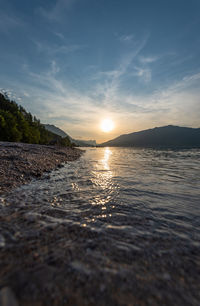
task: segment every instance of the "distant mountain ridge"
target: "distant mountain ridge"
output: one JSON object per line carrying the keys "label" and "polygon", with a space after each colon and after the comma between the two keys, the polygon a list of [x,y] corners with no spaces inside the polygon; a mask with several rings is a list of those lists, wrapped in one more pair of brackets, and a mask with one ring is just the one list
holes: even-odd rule
{"label": "distant mountain ridge", "polygon": [[158,127],[128,134],[122,135],[112,140],[100,144],[100,146],[115,146],[128,147],[132,146],[139,147],[195,147],[200,148],[200,128],[192,128],[169,125],[168,126]]}
{"label": "distant mountain ridge", "polygon": [[79,146],[83,147],[86,146],[96,146],[96,141],[94,140],[78,140],[74,139],[66,133],[61,129],[55,126],[56,125],[44,124],[45,129],[64,138],[65,137],[69,137],[70,141],[76,145]]}
{"label": "distant mountain ridge", "polygon": [[64,131],[57,127],[53,125],[49,124],[44,124],[45,129],[51,132],[64,138],[64,137],[68,137],[66,136],[71,137],[64,132]]}
{"label": "distant mountain ridge", "polygon": [[94,147],[98,144],[96,144],[96,140],[77,140],[73,139],[73,142],[77,145],[82,147],[86,146],[90,146]]}

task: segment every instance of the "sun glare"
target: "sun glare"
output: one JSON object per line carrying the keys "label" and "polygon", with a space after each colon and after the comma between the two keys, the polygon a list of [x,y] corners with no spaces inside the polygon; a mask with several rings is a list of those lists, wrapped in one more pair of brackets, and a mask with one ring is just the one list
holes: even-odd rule
{"label": "sun glare", "polygon": [[101,130],[104,132],[109,132],[113,130],[114,128],[114,122],[110,119],[104,119],[101,123]]}

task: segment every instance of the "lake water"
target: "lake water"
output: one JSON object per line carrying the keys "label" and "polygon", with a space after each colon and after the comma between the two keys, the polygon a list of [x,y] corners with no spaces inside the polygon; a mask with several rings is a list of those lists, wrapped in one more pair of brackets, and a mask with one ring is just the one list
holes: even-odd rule
{"label": "lake water", "polygon": [[[24,224],[21,234],[31,238],[37,235],[45,235],[45,229],[51,228],[55,229],[54,244],[58,246],[52,252],[64,270],[70,267],[69,275],[75,273],[73,280],[65,278],[67,288],[71,288],[70,292],[76,291],[77,286],[88,286],[83,288],[82,297],[77,304],[84,304],[86,291],[92,297],[96,295],[100,305],[199,305],[200,263],[199,257],[200,249],[200,150],[163,150],[124,148],[87,148],[80,159],[48,174],[41,179],[19,188],[8,196],[5,201],[22,209],[27,221],[41,223],[37,226],[26,224],[29,228],[24,235]],[[81,277],[81,285],[76,284]]]}
{"label": "lake water", "polygon": [[[44,211],[45,207],[57,208],[56,212],[63,211],[65,222],[78,223],[86,227],[100,231],[115,229],[131,237],[163,235],[168,235],[187,240],[188,244],[199,244],[200,238],[200,150],[184,150],[180,151],[124,148],[88,148],[79,161],[69,163],[62,168],[51,173],[47,180],[38,181],[19,189],[16,200],[33,204],[33,211]],[[62,222],[62,214],[60,216]]]}

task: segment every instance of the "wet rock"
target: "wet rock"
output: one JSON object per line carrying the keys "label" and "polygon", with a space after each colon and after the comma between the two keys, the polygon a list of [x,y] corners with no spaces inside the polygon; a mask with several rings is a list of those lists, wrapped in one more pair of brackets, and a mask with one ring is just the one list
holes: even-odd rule
{"label": "wet rock", "polygon": [[3,235],[1,233],[0,236],[0,248],[3,248],[5,245],[5,239]]}
{"label": "wet rock", "polygon": [[9,287],[5,287],[0,290],[0,305],[3,306],[17,306],[19,305],[13,292]]}
{"label": "wet rock", "polygon": [[164,273],[162,278],[165,280],[170,281],[171,279],[171,277],[169,273]]}

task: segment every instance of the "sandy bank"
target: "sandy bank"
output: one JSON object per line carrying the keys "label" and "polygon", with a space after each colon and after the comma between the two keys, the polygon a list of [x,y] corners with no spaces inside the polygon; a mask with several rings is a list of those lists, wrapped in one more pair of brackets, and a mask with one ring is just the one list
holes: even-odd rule
{"label": "sandy bank", "polygon": [[69,148],[31,144],[18,143],[0,142],[0,195],[8,192],[13,188],[18,186],[22,184],[28,183],[32,179],[37,177],[41,177],[44,172],[50,171],[62,165],[62,163],[75,160],[80,157],[82,151],[78,149],[74,148]]}

